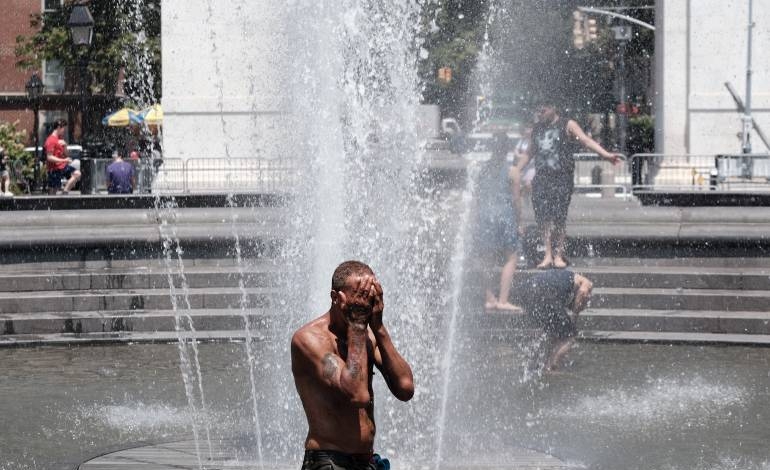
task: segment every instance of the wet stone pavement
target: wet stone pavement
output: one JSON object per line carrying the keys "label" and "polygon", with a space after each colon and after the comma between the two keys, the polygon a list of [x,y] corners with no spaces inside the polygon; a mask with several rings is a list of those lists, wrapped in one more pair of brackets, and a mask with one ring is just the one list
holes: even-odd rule
{"label": "wet stone pavement", "polygon": [[[443,439],[443,468],[516,468],[511,457],[521,448],[551,455],[571,468],[609,469],[766,469],[770,460],[770,414],[766,405],[770,400],[770,348],[581,343],[570,354],[562,373],[540,377],[536,364],[543,350],[537,341],[490,340],[481,342],[460,340],[451,360],[450,404]],[[0,350],[0,411],[4,424],[0,429],[0,470],[71,469],[102,454],[141,445],[190,445],[194,421],[203,437],[202,410],[194,420],[188,407],[180,372],[178,348],[174,344],[79,347],[49,347]],[[241,463],[256,462],[254,427],[250,407],[248,372],[241,343],[200,344],[200,357],[207,408],[204,419],[214,449],[226,448]],[[419,411],[419,399],[403,406],[380,399],[377,406],[379,429],[377,446],[390,456],[396,468],[434,468],[433,456],[410,456],[409,440],[426,430],[418,429],[393,430],[387,428],[389,415]],[[304,427],[282,441],[283,436],[265,436],[265,462],[287,468],[299,468]],[[290,380],[280,383],[259,380],[258,389],[281,388],[282,393],[295,394]],[[301,413],[298,406],[284,412],[296,418]],[[198,442],[204,455],[209,449],[204,438]],[[375,377],[378,396],[382,396],[381,378]],[[270,414],[269,403],[260,403]]]}

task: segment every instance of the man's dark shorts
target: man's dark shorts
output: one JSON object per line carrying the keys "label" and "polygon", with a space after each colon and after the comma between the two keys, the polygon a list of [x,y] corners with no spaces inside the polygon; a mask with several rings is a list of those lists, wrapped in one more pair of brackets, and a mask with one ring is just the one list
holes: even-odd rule
{"label": "man's dark shorts", "polygon": [[575,185],[571,179],[543,176],[538,174],[533,181],[532,186],[532,202],[537,224],[552,223],[559,227],[565,227],[572,194]]}
{"label": "man's dark shorts", "polygon": [[390,468],[387,459],[382,459],[376,454],[370,459],[363,459],[357,456],[337,451],[315,450],[306,450],[301,470],[387,470]]}
{"label": "man's dark shorts", "polygon": [[537,324],[544,329],[545,333],[551,337],[561,339],[573,337],[577,334],[577,329],[575,323],[568,314],[566,308],[562,307],[546,307],[531,311],[530,315]]}
{"label": "man's dark shorts", "polygon": [[61,188],[61,181],[64,179],[69,179],[72,175],[77,169],[71,165],[67,165],[64,169],[60,170],[48,170],[48,188]]}

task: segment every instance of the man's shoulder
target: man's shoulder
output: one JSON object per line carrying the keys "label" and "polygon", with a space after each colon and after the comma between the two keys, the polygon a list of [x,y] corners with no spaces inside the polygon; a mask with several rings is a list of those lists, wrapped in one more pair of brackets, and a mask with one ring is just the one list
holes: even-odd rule
{"label": "man's shoulder", "polygon": [[294,332],[292,339],[292,344],[312,345],[314,343],[328,339],[329,334],[328,329],[328,314],[325,314],[307,323]]}

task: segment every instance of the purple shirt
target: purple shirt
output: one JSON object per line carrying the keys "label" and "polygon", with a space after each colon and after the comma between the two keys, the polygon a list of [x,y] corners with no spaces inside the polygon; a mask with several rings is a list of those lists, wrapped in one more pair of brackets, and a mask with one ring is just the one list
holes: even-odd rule
{"label": "purple shirt", "polygon": [[135,171],[133,166],[131,163],[124,161],[115,161],[106,168],[107,188],[109,193],[126,194],[133,192],[133,186],[132,181]]}

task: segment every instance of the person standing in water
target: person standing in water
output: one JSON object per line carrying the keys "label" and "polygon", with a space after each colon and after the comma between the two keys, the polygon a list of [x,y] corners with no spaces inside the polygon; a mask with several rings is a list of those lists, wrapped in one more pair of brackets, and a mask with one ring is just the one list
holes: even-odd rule
{"label": "person standing in water", "polygon": [[[506,158],[510,148],[510,141],[506,133],[498,133],[493,136],[491,157],[480,170],[477,186],[477,210],[478,216],[476,241],[480,259],[486,264],[482,267],[485,287],[485,309],[519,312],[521,308],[510,303],[509,297],[518,257],[519,235],[519,224],[521,209],[519,169],[509,164]],[[494,285],[496,280],[492,268],[498,265],[501,253],[504,261],[497,287]],[[494,289],[499,286],[496,296]]]}
{"label": "person standing in water", "polygon": [[294,382],[305,412],[309,428],[306,440],[302,470],[383,470],[389,468],[389,462],[373,452],[375,431],[372,379],[374,366],[379,370],[392,394],[401,401],[409,401],[414,393],[413,375],[409,365],[396,349],[383,322],[383,289],[369,266],[358,261],[346,261],[337,267],[332,277],[331,306],[327,312],[297,330],[291,339],[291,359]]}
{"label": "person standing in water", "polygon": [[565,258],[566,222],[571,197],[574,187],[574,173],[575,165],[573,155],[578,145],[596,153],[602,158],[615,164],[619,163],[621,155],[609,152],[587,135],[574,120],[562,118],[554,104],[548,101],[538,107],[536,114],[537,122],[533,128],[531,142],[528,149],[517,164],[519,170],[523,169],[530,159],[534,159],[535,173],[532,183],[532,202],[535,216],[545,249],[544,259],[536,266],[540,269],[558,268],[563,270],[567,265]]}

